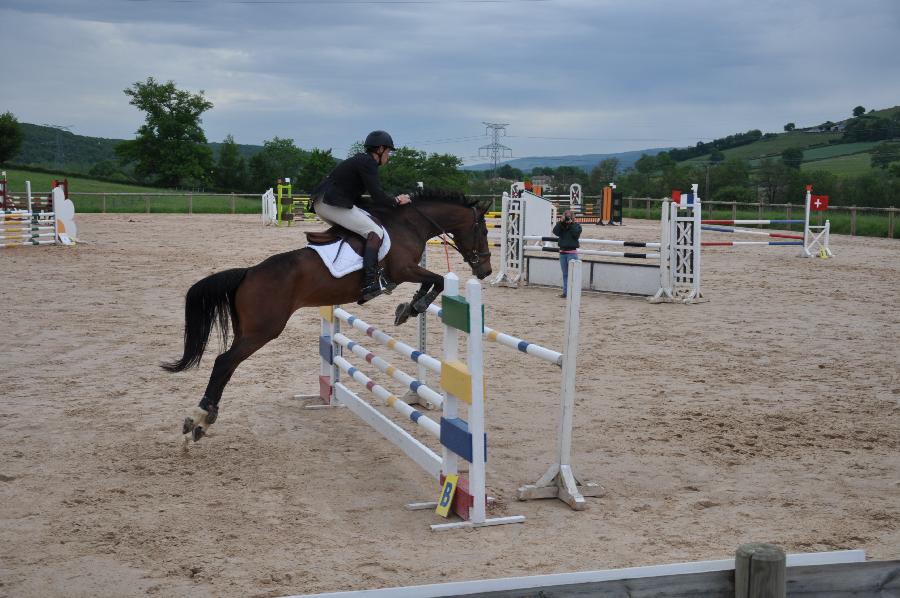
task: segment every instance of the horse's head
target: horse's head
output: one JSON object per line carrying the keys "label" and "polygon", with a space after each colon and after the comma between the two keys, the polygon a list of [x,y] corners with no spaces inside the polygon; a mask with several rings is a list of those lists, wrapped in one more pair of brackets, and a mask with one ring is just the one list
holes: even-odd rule
{"label": "horse's head", "polygon": [[491,253],[485,216],[493,202],[491,198],[477,202],[470,207],[472,214],[472,223],[468,233],[461,231],[454,235],[459,250],[465,260],[471,268],[474,275],[480,280],[485,278],[491,274],[492,270],[490,259]]}
{"label": "horse's head", "polygon": [[477,278],[483,279],[490,275],[492,271],[490,260],[491,255],[485,216],[492,203],[491,199],[476,201],[469,200],[459,193],[428,189],[417,191],[413,196],[413,207],[422,213],[437,230],[437,234],[448,233],[452,236],[453,244],[470,267]]}

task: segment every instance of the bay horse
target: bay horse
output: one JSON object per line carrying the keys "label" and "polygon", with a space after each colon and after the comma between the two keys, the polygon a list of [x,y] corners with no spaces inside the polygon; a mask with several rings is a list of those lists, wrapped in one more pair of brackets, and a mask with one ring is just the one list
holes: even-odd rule
{"label": "bay horse", "polygon": [[[361,300],[362,270],[335,279],[313,249],[305,247],[272,256],[251,268],[233,268],[213,274],[195,283],[186,294],[183,356],[178,360],[161,364],[166,371],[179,372],[199,365],[213,327],[219,326],[223,349],[228,346],[229,324],[233,332],[233,343],[215,359],[207,387],[197,408],[184,420],[182,432],[198,442],[217,419],[223,390],[238,366],[266,344],[280,335],[291,315],[300,308],[337,305]],[[397,306],[394,325],[401,325],[410,317],[423,313],[443,290],[443,277],[418,265],[429,238],[445,233],[452,237],[452,245],[462,256],[478,279],[483,279],[491,273],[490,254],[485,215],[492,200],[472,201],[460,193],[427,189],[411,193],[412,203],[399,207],[370,210],[389,233],[391,241],[390,251],[381,263],[388,279],[394,283],[413,282],[421,285],[410,301]],[[321,235],[340,238],[361,251],[363,240],[356,233],[333,227]],[[307,233],[312,241],[316,233]]]}

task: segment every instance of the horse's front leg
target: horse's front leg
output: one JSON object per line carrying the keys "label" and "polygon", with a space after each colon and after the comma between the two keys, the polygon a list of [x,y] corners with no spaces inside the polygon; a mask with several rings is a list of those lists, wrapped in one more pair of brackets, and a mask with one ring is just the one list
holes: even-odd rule
{"label": "horse's front leg", "polygon": [[418,266],[413,266],[404,273],[404,280],[411,282],[421,282],[420,287],[409,302],[399,304],[395,313],[395,325],[399,326],[404,323],[411,317],[425,312],[427,308],[443,290],[443,277]]}

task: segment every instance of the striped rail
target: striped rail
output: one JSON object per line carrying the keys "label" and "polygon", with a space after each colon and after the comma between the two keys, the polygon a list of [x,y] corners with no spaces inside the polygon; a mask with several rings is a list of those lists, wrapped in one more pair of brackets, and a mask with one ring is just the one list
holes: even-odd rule
{"label": "striped rail", "polygon": [[[565,356],[561,353],[547,348],[495,330],[484,325],[484,337],[488,340],[533,356],[561,367]],[[439,318],[442,317],[442,310],[433,304],[428,306],[428,313]]]}

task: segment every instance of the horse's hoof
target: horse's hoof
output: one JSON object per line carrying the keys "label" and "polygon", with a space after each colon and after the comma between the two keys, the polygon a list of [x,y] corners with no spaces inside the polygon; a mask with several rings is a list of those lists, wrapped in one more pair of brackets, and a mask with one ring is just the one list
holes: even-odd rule
{"label": "horse's hoof", "polygon": [[424,298],[413,303],[412,308],[417,313],[426,313],[429,305],[432,303]]}
{"label": "horse's hoof", "polygon": [[183,423],[183,427],[182,434],[187,434],[193,431],[196,425],[192,417],[186,417]]}
{"label": "horse's hoof", "polygon": [[205,432],[202,426],[198,426],[193,429],[192,438],[194,442],[198,442],[205,434]]}
{"label": "horse's hoof", "polygon": [[397,326],[401,325],[407,321],[410,315],[410,303],[402,303],[397,306],[395,313],[395,318],[394,325]]}

